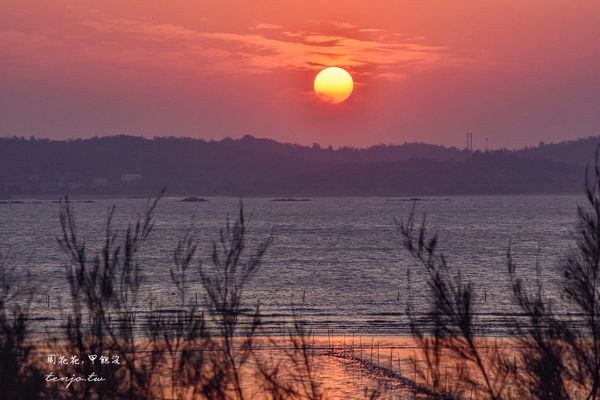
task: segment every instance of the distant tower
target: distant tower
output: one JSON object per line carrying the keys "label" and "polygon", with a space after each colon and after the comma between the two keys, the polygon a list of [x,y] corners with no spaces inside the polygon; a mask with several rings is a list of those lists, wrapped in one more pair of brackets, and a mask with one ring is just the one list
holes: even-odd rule
{"label": "distant tower", "polygon": [[485,141],[485,151],[488,152],[488,139],[486,136]]}
{"label": "distant tower", "polygon": [[473,150],[473,133],[471,132],[467,132],[467,150],[472,152]]}

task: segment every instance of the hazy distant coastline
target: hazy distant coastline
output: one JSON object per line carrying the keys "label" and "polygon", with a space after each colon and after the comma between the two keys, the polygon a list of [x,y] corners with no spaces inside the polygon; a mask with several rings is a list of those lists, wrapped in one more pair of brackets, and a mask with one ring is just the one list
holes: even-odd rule
{"label": "hazy distant coastline", "polygon": [[62,141],[44,139],[0,138],[0,198],[61,195],[117,197],[155,194],[164,186],[170,195],[286,197],[350,196],[408,196],[433,195],[579,193],[582,187],[584,166],[593,160],[594,150],[600,142],[600,136],[516,150],[475,151],[420,143],[407,143],[399,145],[382,145],[361,149],[347,147],[338,149],[280,143],[269,139],[259,139],[249,136],[235,140],[208,141],[197,139],[168,137],[151,139],[129,136],[108,137]]}

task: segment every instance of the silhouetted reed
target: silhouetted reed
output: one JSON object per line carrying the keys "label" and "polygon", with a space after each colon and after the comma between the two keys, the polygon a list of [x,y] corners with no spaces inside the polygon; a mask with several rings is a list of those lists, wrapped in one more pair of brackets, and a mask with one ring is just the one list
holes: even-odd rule
{"label": "silhouetted reed", "polygon": [[[144,288],[139,257],[152,231],[159,197],[150,202],[144,215],[119,232],[113,227],[114,207],[109,212],[100,249],[92,254],[87,244],[79,235],[73,211],[68,200],[61,204],[60,220],[62,229],[59,244],[71,261],[66,265],[66,277],[69,285],[72,309],[62,337],[57,337],[53,349],[62,354],[97,355],[107,354],[120,356],[119,364],[91,362],[65,367],[69,373],[92,374],[106,378],[106,382],[82,385],[76,389],[55,391],[56,397],[68,399],[148,399],[187,398],[235,400],[252,399],[322,399],[313,371],[313,356],[308,347],[308,336],[299,317],[293,320],[287,337],[273,337],[264,329],[258,305],[249,306],[244,297],[245,289],[260,267],[262,260],[272,241],[271,235],[254,246],[248,243],[245,217],[242,205],[234,221],[228,218],[217,239],[211,243],[209,257],[201,257],[192,227],[186,230],[176,245],[170,274],[171,282],[177,301],[169,311],[160,309],[141,312],[139,305],[140,291]],[[199,290],[203,293],[203,302],[189,301],[188,293]],[[264,347],[277,350],[277,357],[265,356]]]}
{"label": "silhouetted reed", "polygon": [[[66,278],[69,285],[72,308],[65,329],[65,337],[58,340],[55,349],[60,354],[76,355],[81,358],[82,364],[70,365],[70,373],[95,374],[104,378],[111,384],[83,384],[80,390],[65,390],[60,394],[65,398],[81,399],[98,398],[112,398],[145,399],[151,397],[154,389],[151,384],[158,365],[156,358],[151,357],[150,363],[139,359],[145,352],[143,337],[136,327],[135,307],[142,282],[139,255],[153,228],[153,217],[160,196],[149,204],[144,216],[128,226],[123,233],[114,229],[115,206],[110,209],[105,226],[103,242],[100,249],[93,252],[78,232],[73,211],[68,199],[61,203],[60,218],[62,235],[58,239],[60,246],[70,259],[65,268]],[[100,356],[118,357],[118,365],[110,358],[108,363],[100,363]],[[89,355],[98,357],[92,362]]]}
{"label": "silhouetted reed", "polygon": [[25,293],[18,288],[13,281],[14,269],[9,264],[9,256],[0,253],[0,394],[3,399],[12,400],[19,400],[34,399],[40,397],[45,387],[40,369],[31,363],[32,353],[34,349],[30,336],[29,306],[31,302],[31,293]]}
{"label": "silhouetted reed", "polygon": [[[412,335],[422,348],[418,357],[424,361],[426,367],[421,370],[429,386],[437,393],[451,399],[596,399],[600,394],[600,165],[597,150],[595,163],[591,176],[586,170],[585,191],[587,204],[578,207],[578,224],[574,237],[575,249],[560,263],[562,299],[559,305],[563,311],[568,310],[570,317],[555,311],[556,302],[545,288],[541,278],[541,265],[536,264],[538,278],[533,288],[527,288],[517,273],[517,266],[509,249],[507,257],[508,276],[512,289],[514,302],[525,319],[514,318],[509,336],[512,346],[499,346],[497,342],[476,332],[475,300],[478,294],[477,287],[466,281],[459,270],[449,267],[446,258],[439,252],[437,235],[428,233],[425,217],[419,225],[415,221],[414,208],[407,220],[398,223],[398,231],[403,240],[403,246],[427,273],[428,299],[429,309],[425,314],[426,322],[415,309],[412,300],[408,307]],[[447,376],[450,367],[451,377]]]}
{"label": "silhouetted reed", "polygon": [[[473,300],[475,293],[475,288],[464,280],[461,273],[450,268],[444,255],[437,251],[438,239],[436,234],[430,235],[427,229],[425,216],[417,226],[413,210],[407,220],[398,223],[398,230],[403,240],[403,246],[419,263],[427,274],[428,298],[429,309],[423,316],[415,311],[412,299],[408,302],[407,309],[411,333],[421,349],[421,355],[426,367],[417,369],[421,374],[421,381],[426,382],[434,392],[451,399],[469,397],[475,391],[488,399],[501,399],[507,387],[509,372],[502,360],[502,356],[497,347],[482,349],[477,336]],[[449,369],[454,373],[449,380],[447,376]]]}

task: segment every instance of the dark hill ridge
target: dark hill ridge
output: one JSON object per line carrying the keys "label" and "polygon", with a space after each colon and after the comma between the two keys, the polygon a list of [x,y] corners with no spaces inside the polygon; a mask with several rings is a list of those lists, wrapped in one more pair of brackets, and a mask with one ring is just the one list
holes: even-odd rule
{"label": "dark hill ridge", "polygon": [[235,140],[206,141],[199,139],[164,137],[151,139],[129,136],[106,137],[63,141],[40,139],[0,138],[0,196],[5,197],[26,194],[152,194],[165,186],[171,194],[255,196],[286,196],[373,195],[388,196],[429,194],[559,193],[580,191],[583,178],[583,165],[591,161],[600,138],[590,138],[513,151],[471,152],[461,149],[418,143],[373,146],[365,149],[345,148],[336,149],[280,143],[269,139],[259,139],[249,136]]}
{"label": "dark hill ridge", "polygon": [[543,159],[580,165],[586,165],[593,161],[593,155],[594,151],[600,144],[600,137],[588,137],[588,138],[545,144],[542,141],[538,147],[528,148],[516,151],[516,154],[523,157],[538,159]]}
{"label": "dark hill ridge", "polygon": [[313,173],[292,177],[278,186],[278,192],[290,195],[307,196],[317,192],[323,196],[384,196],[490,194],[557,193],[573,193],[580,192],[583,185],[583,171],[582,167],[543,160],[534,160],[519,158],[511,154],[490,154],[476,153],[467,161],[443,161],[420,159],[381,163],[341,165]]}

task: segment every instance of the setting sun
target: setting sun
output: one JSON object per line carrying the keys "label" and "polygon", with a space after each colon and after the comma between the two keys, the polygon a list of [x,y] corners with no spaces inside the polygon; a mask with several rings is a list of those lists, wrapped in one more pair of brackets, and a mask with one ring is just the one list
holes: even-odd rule
{"label": "setting sun", "polygon": [[352,76],[345,70],[338,67],[327,67],[319,72],[315,78],[314,83],[314,90],[319,98],[327,102],[335,104],[343,102],[351,95],[354,86]]}

